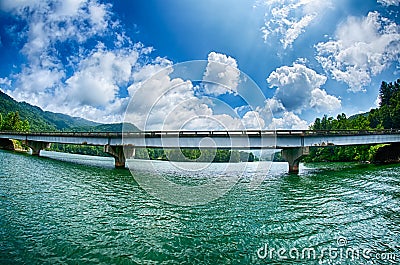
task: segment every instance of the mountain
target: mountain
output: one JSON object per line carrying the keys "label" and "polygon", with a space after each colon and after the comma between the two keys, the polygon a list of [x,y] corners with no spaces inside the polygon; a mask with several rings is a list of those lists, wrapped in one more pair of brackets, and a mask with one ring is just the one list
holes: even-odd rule
{"label": "mountain", "polygon": [[122,124],[124,123],[116,123],[114,124],[103,124],[95,126],[90,128],[92,130],[90,131],[105,132],[122,132],[123,128],[125,132],[135,132],[140,131],[135,125],[128,123]]}
{"label": "mountain", "polygon": [[[30,125],[31,131],[92,131],[115,132],[122,132],[122,124],[103,124],[76,117],[72,117],[65,114],[44,111],[40,108],[29,104],[25,102],[18,102],[0,90],[0,112],[5,116],[9,112],[13,112],[18,111],[22,120],[27,119]],[[137,127],[132,124],[128,124],[127,127],[130,131],[140,131]]]}
{"label": "mountain", "polygon": [[363,113],[355,114],[347,118],[350,120],[353,120],[359,117],[359,116],[368,117],[368,115],[371,113],[369,112],[365,112]]}

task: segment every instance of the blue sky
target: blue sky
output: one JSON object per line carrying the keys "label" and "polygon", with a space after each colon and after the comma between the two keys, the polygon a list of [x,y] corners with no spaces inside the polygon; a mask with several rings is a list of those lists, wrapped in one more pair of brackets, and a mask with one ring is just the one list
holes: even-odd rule
{"label": "blue sky", "polygon": [[[97,0],[20,0],[1,0],[0,5],[0,57],[0,89],[19,101],[25,101],[51,111],[60,112],[102,122],[118,122],[124,119],[147,129],[253,128],[305,128],[318,116],[326,114],[335,116],[342,112],[353,114],[366,111],[376,106],[379,87],[382,80],[393,81],[399,78],[400,22],[400,0],[394,0],[237,0],[204,1],[184,0],[103,1]],[[179,74],[179,70],[172,65],[203,59],[199,63],[186,63],[188,68],[205,67],[196,74],[201,83]]]}

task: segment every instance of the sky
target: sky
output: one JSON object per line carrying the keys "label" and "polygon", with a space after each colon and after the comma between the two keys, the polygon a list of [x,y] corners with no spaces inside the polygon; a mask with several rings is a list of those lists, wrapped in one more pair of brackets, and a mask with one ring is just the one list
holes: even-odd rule
{"label": "sky", "polygon": [[128,121],[144,129],[306,129],[316,118],[323,115],[334,116],[343,112],[349,116],[367,111],[379,105],[378,92],[382,81],[393,81],[400,78],[400,0],[218,0],[135,0],[131,1],[81,0],[0,0],[0,89],[18,101],[25,101],[46,110],[106,123]]}

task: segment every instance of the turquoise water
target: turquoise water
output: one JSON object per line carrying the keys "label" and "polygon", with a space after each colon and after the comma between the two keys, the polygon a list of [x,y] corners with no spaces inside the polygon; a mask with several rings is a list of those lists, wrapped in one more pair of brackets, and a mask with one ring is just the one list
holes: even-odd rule
{"label": "turquoise water", "polygon": [[[112,160],[59,154],[57,158],[85,164],[72,163],[10,152],[0,151],[0,264],[332,264],[398,264],[400,260],[400,165],[380,166],[339,163],[307,164],[302,166],[299,176],[286,174],[287,163],[274,163],[262,184],[255,189],[249,189],[248,182],[257,172],[250,170],[241,175],[239,182],[224,196],[207,204],[198,206],[178,206],[165,203],[151,196],[137,183],[128,170],[117,170],[112,168]],[[192,182],[191,176],[171,176],[169,171],[169,179]],[[344,254],[349,250],[367,252],[356,257]],[[303,256],[301,252],[310,248],[315,249],[316,257],[308,256],[306,250]],[[166,162],[160,162],[160,172],[168,167]],[[207,174],[207,168],[202,174],[202,182]],[[287,251],[279,256],[278,249]],[[141,170],[137,174],[151,174]]]}

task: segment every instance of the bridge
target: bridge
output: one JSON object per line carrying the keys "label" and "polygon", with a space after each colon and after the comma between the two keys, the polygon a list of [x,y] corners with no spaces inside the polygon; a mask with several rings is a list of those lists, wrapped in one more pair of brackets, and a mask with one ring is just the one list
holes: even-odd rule
{"label": "bridge", "polygon": [[309,154],[309,147],[316,146],[322,147],[329,146],[341,146],[395,143],[400,141],[400,130],[395,130],[333,130],[325,131],[303,130],[264,130],[210,131],[150,131],[115,133],[109,132],[0,132],[0,147],[10,145],[11,139],[20,140],[32,149],[32,155],[39,155],[41,150],[50,147],[50,143],[103,146],[105,152],[114,157],[116,167],[125,167],[126,158],[130,158],[134,156],[136,148],[166,148],[170,149],[179,148],[230,149],[243,150],[266,149],[281,149],[282,156],[289,164],[289,173],[299,173],[299,163],[302,157]]}

